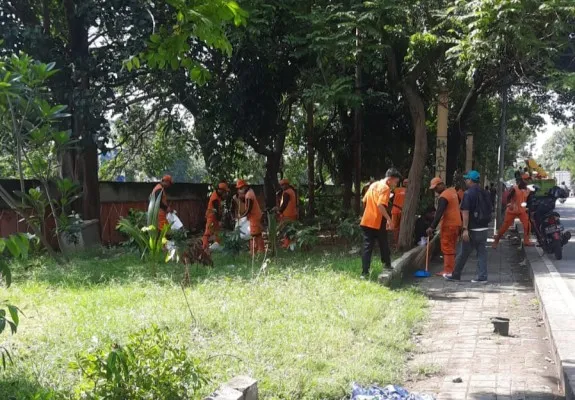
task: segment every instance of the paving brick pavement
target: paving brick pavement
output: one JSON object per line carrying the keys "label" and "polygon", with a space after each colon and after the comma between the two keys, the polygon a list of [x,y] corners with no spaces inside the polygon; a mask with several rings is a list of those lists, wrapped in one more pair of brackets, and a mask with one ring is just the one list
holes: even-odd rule
{"label": "paving brick pavement", "polygon": [[[420,335],[416,337],[417,349],[410,362],[415,378],[406,386],[412,390],[435,394],[438,400],[501,400],[564,399],[559,384],[557,368],[552,359],[551,348],[527,268],[522,261],[522,252],[508,242],[502,242],[498,251],[488,249],[489,284],[473,284],[469,281],[476,277],[476,259],[473,255],[468,262],[460,283],[447,282],[440,277],[432,277],[415,282],[430,298],[430,317]],[[510,318],[510,336],[504,337],[494,334],[490,319],[495,316]],[[441,270],[440,259],[430,265],[433,273]],[[461,383],[454,383],[455,378],[461,378]]]}

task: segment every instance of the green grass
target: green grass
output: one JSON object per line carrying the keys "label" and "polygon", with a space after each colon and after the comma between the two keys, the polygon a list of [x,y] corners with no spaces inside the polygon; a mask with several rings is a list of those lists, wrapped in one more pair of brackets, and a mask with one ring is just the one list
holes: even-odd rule
{"label": "green grass", "polygon": [[122,343],[130,333],[153,324],[169,327],[173,340],[186,346],[191,354],[203,360],[214,382],[204,391],[211,392],[218,384],[238,374],[247,374],[259,380],[261,399],[340,399],[348,393],[351,382],[401,383],[408,373],[405,358],[411,347],[411,332],[424,316],[426,303],[423,296],[411,289],[391,290],[376,283],[377,267],[373,272],[371,281],[360,281],[360,259],[345,253],[289,254],[283,253],[262,271],[260,262],[253,266],[248,256],[236,258],[216,256],[214,269],[192,266],[192,287],[185,290],[197,324],[189,313],[180,285],[183,267],[172,264],[162,266],[154,273],[150,266],[142,264],[137,257],[108,251],[74,258],[69,265],[56,265],[51,261],[37,259],[13,268],[14,284],[5,293],[11,302],[21,307],[24,313],[18,333],[11,337],[4,335],[13,349],[15,364],[6,371],[0,382],[0,399],[24,399],[40,389],[52,389],[65,396],[71,393],[79,376],[67,367],[76,352],[115,342]]}

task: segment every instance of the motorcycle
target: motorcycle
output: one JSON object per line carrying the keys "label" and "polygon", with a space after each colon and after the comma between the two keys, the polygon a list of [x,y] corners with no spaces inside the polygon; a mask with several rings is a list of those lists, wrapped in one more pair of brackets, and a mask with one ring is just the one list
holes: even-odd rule
{"label": "motorcycle", "polygon": [[562,260],[562,247],[568,243],[571,237],[571,233],[565,230],[560,220],[560,215],[555,210],[556,200],[566,197],[565,191],[559,187],[553,187],[543,196],[535,196],[539,188],[536,184],[529,188],[532,191],[527,200],[527,207],[529,211],[530,222],[533,230],[535,233],[539,244],[547,254],[554,254],[557,260]]}

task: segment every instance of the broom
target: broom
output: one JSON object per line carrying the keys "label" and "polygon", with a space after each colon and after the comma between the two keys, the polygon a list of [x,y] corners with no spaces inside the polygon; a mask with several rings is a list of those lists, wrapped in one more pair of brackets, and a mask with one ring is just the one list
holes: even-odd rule
{"label": "broom", "polygon": [[431,239],[431,237],[428,237],[426,247],[425,270],[418,270],[414,273],[414,277],[419,278],[427,278],[431,276],[431,275],[428,270],[429,264],[429,254]]}

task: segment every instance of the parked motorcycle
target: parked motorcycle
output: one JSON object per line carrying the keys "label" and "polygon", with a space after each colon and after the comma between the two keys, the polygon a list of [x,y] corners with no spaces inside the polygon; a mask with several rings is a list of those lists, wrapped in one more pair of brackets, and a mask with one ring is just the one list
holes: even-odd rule
{"label": "parked motorcycle", "polygon": [[562,247],[570,241],[571,233],[565,230],[560,220],[560,215],[555,210],[556,200],[566,197],[565,191],[557,186],[552,188],[543,196],[535,196],[540,189],[536,184],[530,187],[532,191],[527,200],[527,207],[529,211],[530,220],[533,232],[535,232],[538,242],[545,252],[550,254],[554,254],[557,260],[562,260]]}

